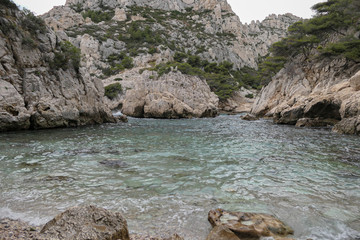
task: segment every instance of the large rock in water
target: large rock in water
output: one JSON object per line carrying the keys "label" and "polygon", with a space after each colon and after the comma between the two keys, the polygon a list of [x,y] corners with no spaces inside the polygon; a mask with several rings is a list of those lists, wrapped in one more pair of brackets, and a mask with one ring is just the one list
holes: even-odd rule
{"label": "large rock in water", "polygon": [[207,240],[222,240],[228,239],[235,240],[246,239],[250,240],[255,239],[259,239],[262,237],[273,237],[276,239],[286,239],[285,237],[293,233],[292,229],[276,218],[270,215],[266,214],[251,213],[237,212],[228,212],[221,209],[217,209],[215,210],[211,210],[208,215],[208,219],[210,223],[214,228],[207,238]]}
{"label": "large rock in water", "polygon": [[199,78],[195,76],[188,76],[176,71],[158,77],[156,72],[146,71],[139,75],[139,69],[134,69],[126,73],[129,80],[122,80],[121,84],[124,91],[123,96],[114,100],[119,102],[114,105],[122,105],[122,113],[134,117],[159,118],[180,118],[203,117],[214,117],[218,115],[218,111],[217,107],[219,99],[210,89],[205,80]]}
{"label": "large rock in water", "polygon": [[96,207],[89,205],[91,206],[75,207],[71,208],[60,214],[50,221],[42,228],[41,233],[46,235],[46,237],[53,239],[66,239],[89,240],[87,239],[96,240],[129,240],[129,235],[126,221],[120,213],[113,213],[105,209]]}

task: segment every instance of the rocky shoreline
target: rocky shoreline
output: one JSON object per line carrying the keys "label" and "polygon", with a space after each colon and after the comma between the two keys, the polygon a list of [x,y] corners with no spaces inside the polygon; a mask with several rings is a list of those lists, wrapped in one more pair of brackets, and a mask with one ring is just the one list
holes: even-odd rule
{"label": "rocky shoreline", "polygon": [[[121,213],[109,211],[103,208],[99,208],[91,205],[70,208],[56,216],[43,226],[32,226],[27,223],[20,220],[14,220],[7,218],[0,220],[0,240],[30,239],[38,240],[53,239],[71,239],[86,240],[90,239],[95,240],[109,239],[130,240],[185,240],[177,234],[159,233],[159,236],[154,236],[134,234],[129,234],[127,222]],[[264,237],[272,237],[279,240],[291,240],[287,236],[295,232],[288,226],[275,217],[267,214],[238,212],[229,212],[222,209],[210,210],[208,216],[208,220],[213,228],[205,240],[239,240],[243,239],[254,240]]]}
{"label": "rocky shoreline", "polygon": [[[27,223],[20,220],[16,220],[5,218],[0,220],[0,240],[23,240],[21,239],[41,240],[49,239],[48,236],[40,233],[42,226],[33,226]],[[179,240],[183,239],[176,234],[174,234],[171,236],[166,237],[158,236],[143,235],[135,234],[130,234],[130,240]]]}

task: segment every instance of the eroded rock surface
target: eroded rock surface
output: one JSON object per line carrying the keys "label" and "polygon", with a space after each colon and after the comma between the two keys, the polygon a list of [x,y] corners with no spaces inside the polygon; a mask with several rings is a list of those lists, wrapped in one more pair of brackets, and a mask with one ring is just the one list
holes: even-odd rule
{"label": "eroded rock surface", "polygon": [[[39,30],[29,30],[23,22],[30,21],[35,21],[16,9],[1,9],[0,20],[2,27],[0,31],[0,131],[48,128],[77,126],[115,121],[111,114],[110,109],[105,106],[103,101],[104,89],[102,82],[96,78],[91,77],[80,61],[79,68],[68,62],[60,62],[59,58],[65,59],[65,50],[61,47],[64,42],[58,35],[43,24],[37,23]],[[71,48],[67,54],[74,54]]]}
{"label": "eroded rock surface", "polygon": [[[110,102],[116,106],[122,106],[122,113],[134,117],[163,118],[180,118],[203,117],[213,117],[217,116],[218,112],[217,106],[219,101],[217,96],[212,92],[204,80],[194,76],[187,76],[175,71],[159,77],[156,72],[146,71],[139,75],[139,69],[135,69],[116,76],[123,79],[121,82],[124,92],[116,99]],[[110,84],[114,82],[106,82],[106,84]]]}
{"label": "eroded rock surface", "polygon": [[214,228],[212,232],[208,236],[207,240],[224,239],[234,239],[232,240],[241,239],[260,239],[260,237],[273,237],[276,239],[284,239],[289,235],[293,234],[293,230],[282,222],[276,218],[270,215],[266,214],[251,213],[237,212],[228,212],[221,209],[217,209],[215,210],[211,210],[208,215],[208,219],[210,223]]}
{"label": "eroded rock surface", "polygon": [[105,209],[96,207],[89,205],[90,206],[77,207],[73,207],[58,215],[46,224],[41,230],[41,234],[45,234],[47,237],[57,239],[79,239],[110,240],[116,239],[125,240],[130,240],[126,221],[120,213],[113,213]]}
{"label": "eroded rock surface", "polygon": [[251,112],[255,115],[273,117],[276,123],[285,124],[290,124],[300,126],[337,126],[334,131],[342,133],[352,133],[358,134],[357,125],[357,119],[360,113],[360,90],[358,87],[360,65],[343,59],[326,59],[319,61],[305,64],[300,55],[298,58],[285,66],[261,92],[256,100]]}

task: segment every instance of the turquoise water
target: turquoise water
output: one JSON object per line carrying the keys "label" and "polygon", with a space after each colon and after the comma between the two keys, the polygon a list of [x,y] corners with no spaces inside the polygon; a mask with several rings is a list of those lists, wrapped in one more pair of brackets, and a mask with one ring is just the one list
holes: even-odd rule
{"label": "turquoise water", "polygon": [[[70,206],[82,204],[91,204],[122,212],[128,221],[130,231],[144,234],[177,233],[190,240],[205,239],[211,228],[207,220],[208,211],[215,208],[222,208],[232,211],[242,211],[261,212],[273,214],[294,228],[296,239],[355,239],[360,237],[360,148],[359,137],[337,135],[323,129],[300,129],[290,126],[275,125],[265,120],[246,122],[235,116],[222,116],[212,119],[170,120],[130,119],[129,124],[111,124],[81,128],[0,133],[0,217],[20,218],[33,224],[42,224]],[[121,160],[121,166],[117,168],[100,164],[104,160]]]}

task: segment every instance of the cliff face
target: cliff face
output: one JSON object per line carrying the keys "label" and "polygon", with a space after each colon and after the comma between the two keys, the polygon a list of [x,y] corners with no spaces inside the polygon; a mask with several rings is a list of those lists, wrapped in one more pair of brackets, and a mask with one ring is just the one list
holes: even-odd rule
{"label": "cliff face", "polygon": [[[81,30],[87,30],[92,26],[98,30],[89,34],[94,36],[108,33],[109,25],[114,26],[125,27],[133,21],[138,21],[145,26],[150,26],[153,32],[162,29],[161,35],[168,40],[163,44],[165,49],[170,50],[174,54],[175,50],[172,44],[173,42],[177,51],[183,48],[185,52],[195,52],[205,60],[219,62],[226,60],[234,64],[235,69],[245,66],[257,68],[257,59],[268,54],[268,49],[270,45],[285,36],[289,26],[300,19],[292,14],[278,15],[271,15],[261,22],[257,21],[250,24],[242,24],[226,0],[203,0],[199,1],[183,0],[150,1],[136,0],[127,0],[117,1],[113,0],[101,1],[68,0],[65,6],[56,7],[43,16],[48,25],[57,30],[65,30],[71,36],[78,37],[82,35]],[[81,15],[89,11],[104,11],[109,13],[113,21],[107,21],[106,25],[93,22],[90,18],[84,19]],[[108,35],[102,41],[106,39],[119,40]],[[121,34],[121,30],[114,30]]]}
{"label": "cliff face", "polygon": [[252,113],[261,116],[273,117],[275,122],[281,124],[290,124],[300,126],[331,126],[335,125],[334,131],[343,133],[360,134],[360,124],[358,117],[360,113],[360,89],[359,87],[360,65],[342,58],[321,60],[305,63],[299,55],[296,60],[286,65],[260,93],[252,108]]}
{"label": "cliff face", "polygon": [[333,131],[343,133],[360,134],[360,90],[359,86],[360,66],[360,35],[358,26],[360,21],[360,5],[358,1],[349,0],[349,1],[338,0],[318,3],[313,8],[318,14],[308,21],[300,22],[291,27],[290,36],[274,46],[274,58],[288,59],[285,66],[260,93],[253,106],[252,111],[255,115],[273,117],[275,123],[314,127],[333,126]]}
{"label": "cliff face", "polygon": [[[229,5],[226,0],[170,0],[160,1],[126,0],[117,1],[113,0],[100,1],[68,0],[65,6],[56,7],[46,14],[42,16],[46,23],[59,33],[65,33],[69,36],[68,40],[81,49],[88,72],[93,76],[102,78],[106,86],[117,82],[113,79],[121,79],[118,83],[125,86],[117,98],[108,99],[107,103],[112,109],[124,107],[133,97],[130,93],[141,92],[140,84],[133,84],[130,91],[129,87],[125,87],[128,83],[137,79],[141,79],[156,86],[162,79],[165,85],[174,77],[166,72],[164,77],[159,78],[158,74],[146,75],[143,70],[136,73],[130,68],[137,68],[150,69],[157,65],[167,63],[176,60],[176,53],[198,56],[202,61],[213,63],[231,62],[233,69],[239,69],[245,66],[257,68],[257,59],[266,55],[271,44],[286,35],[287,27],[300,19],[290,14],[277,16],[273,14],[262,22],[254,22],[249,25],[242,24]],[[194,102],[190,104],[196,113],[191,116],[206,116],[207,109],[213,109],[213,104],[219,100],[210,101],[204,108],[203,102],[196,103],[196,99],[191,98]],[[225,105],[225,109],[241,109],[241,105],[248,102],[241,93],[236,93],[230,103]],[[146,117],[154,114],[138,115],[138,113],[126,111],[131,116]],[[209,88],[201,88],[203,92],[199,94],[207,97],[210,93]],[[129,56],[132,61],[130,66],[125,66],[123,61],[125,57],[128,64]],[[185,89],[180,89],[176,92],[188,91],[191,96],[192,87]],[[156,90],[157,94],[167,94],[163,87],[161,91]],[[190,85],[184,82],[177,87],[184,88]],[[233,79],[231,85],[237,88],[238,82]],[[192,114],[175,114],[174,116],[189,116]],[[184,80],[188,77],[179,77],[178,81]],[[198,109],[205,111],[198,114]],[[212,92],[216,87],[210,86]],[[227,78],[233,78],[230,73]],[[174,98],[182,99],[180,95]],[[216,86],[223,84],[219,81]]]}
{"label": "cliff face", "polygon": [[29,12],[21,12],[15,8],[1,8],[0,13],[0,121],[0,131],[13,130],[63,127],[110,122],[115,121],[110,112],[103,102],[104,88],[101,81],[93,79],[82,66],[74,66],[80,58],[76,50],[71,44],[63,42],[61,38],[46,27],[44,23]]}

